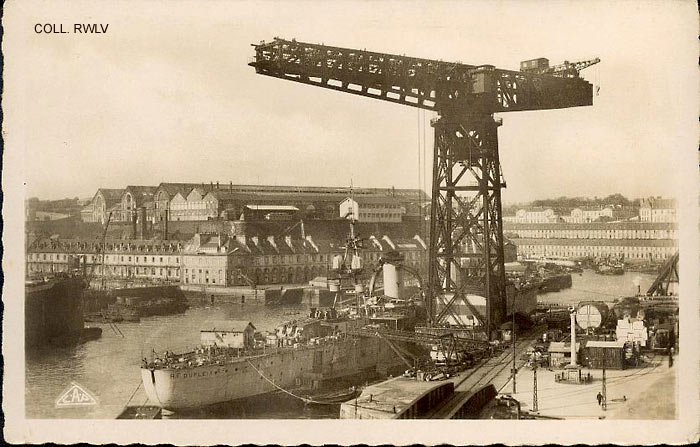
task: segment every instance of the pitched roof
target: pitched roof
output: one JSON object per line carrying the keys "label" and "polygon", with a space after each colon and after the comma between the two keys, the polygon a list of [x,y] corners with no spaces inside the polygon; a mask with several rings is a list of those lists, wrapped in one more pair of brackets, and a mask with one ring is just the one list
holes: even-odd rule
{"label": "pitched roof", "polygon": [[[563,342],[551,342],[547,352],[563,353],[567,353],[571,352],[571,344]],[[575,347],[577,351],[580,349],[580,344],[581,343],[577,342]]]}
{"label": "pitched roof", "polygon": [[107,200],[119,200],[124,190],[123,188],[99,188],[97,192],[101,192],[103,197]]}
{"label": "pitched roof", "polygon": [[399,204],[399,200],[397,198],[389,196],[354,196],[347,196],[341,201],[343,202],[350,199],[354,200],[357,204],[386,204],[386,203],[394,205]]}
{"label": "pitched roof", "polygon": [[648,200],[643,200],[640,206],[645,208],[662,209],[676,209],[676,199],[646,199]]}
{"label": "pitched roof", "polygon": [[625,342],[621,340],[613,341],[601,341],[591,340],[586,343],[586,348],[594,347],[605,348],[623,348],[625,343]]}
{"label": "pitched roof", "polygon": [[164,189],[168,193],[171,198],[179,192],[180,193],[185,196],[189,193],[189,191],[195,187],[199,187],[203,186],[199,183],[161,183],[158,187],[158,189]]}
{"label": "pitched roof", "polygon": [[153,195],[157,189],[157,187],[155,186],[132,185],[130,185],[125,188],[125,189],[133,193],[134,194],[147,195]]}
{"label": "pitched roof", "polygon": [[221,332],[244,332],[249,325],[254,330],[256,329],[254,325],[249,321],[239,320],[215,320],[205,322],[201,330],[199,331],[206,332],[216,331]]}
{"label": "pitched roof", "polygon": [[252,210],[263,211],[299,211],[298,207],[286,205],[257,205],[249,204],[244,207]]}
{"label": "pitched roof", "polygon": [[109,207],[116,203],[120,203],[124,189],[99,188],[96,193],[92,200],[100,194],[104,199],[106,206]]}

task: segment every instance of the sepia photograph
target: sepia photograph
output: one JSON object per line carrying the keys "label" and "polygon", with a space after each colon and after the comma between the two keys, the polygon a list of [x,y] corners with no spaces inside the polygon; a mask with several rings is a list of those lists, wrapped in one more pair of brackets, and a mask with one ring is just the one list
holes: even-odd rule
{"label": "sepia photograph", "polygon": [[698,442],[698,202],[698,9],[693,1],[314,1],[33,1],[7,1],[3,19],[3,387],[4,437],[9,443],[296,444],[681,444]]}

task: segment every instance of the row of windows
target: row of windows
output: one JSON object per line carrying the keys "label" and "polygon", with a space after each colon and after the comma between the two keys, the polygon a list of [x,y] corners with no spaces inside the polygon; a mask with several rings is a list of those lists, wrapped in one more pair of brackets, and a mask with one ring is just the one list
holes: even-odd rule
{"label": "row of windows", "polygon": [[518,247],[518,251],[520,255],[531,256],[549,256],[580,257],[591,256],[622,255],[626,258],[631,259],[663,259],[674,254],[678,248],[674,247],[628,247],[606,246],[563,246],[541,245],[523,245]]}
{"label": "row of windows", "polygon": [[216,202],[192,201],[186,202],[172,202],[170,206],[170,210],[189,210],[196,209],[194,210],[205,209],[216,209],[217,207]]}
{"label": "row of windows", "polygon": [[527,230],[517,230],[512,231],[523,238],[553,238],[576,239],[676,239],[676,230],[585,230],[551,229],[535,230],[529,229]]}
{"label": "row of windows", "polygon": [[401,215],[400,213],[364,213],[360,212],[359,214],[360,218],[364,217],[371,218],[389,218],[400,219]]}
{"label": "row of windows", "polygon": [[[131,267],[117,266],[112,267],[106,266],[105,271],[106,275],[124,276],[141,275],[159,277],[165,277],[173,279],[179,279],[180,273],[180,268],[156,268],[136,267],[135,269]],[[28,263],[27,268],[28,272],[59,272],[67,270],[67,266],[63,264],[44,264]],[[95,270],[96,274],[102,274],[102,266],[97,266]]]}
{"label": "row of windows", "polygon": [[361,206],[362,208],[387,209],[398,209],[402,207],[400,205],[380,204],[362,204]]}
{"label": "row of windows", "polygon": [[[30,253],[27,255],[29,260],[65,261],[69,260],[67,254],[53,253]],[[179,264],[180,260],[179,256],[157,257],[151,255],[150,260],[151,263],[156,263],[156,258],[160,264],[167,263],[171,264],[174,263]],[[105,255],[104,260],[107,264],[111,261],[128,262],[132,262],[132,256],[116,255]],[[140,262],[149,263],[149,256],[134,256],[134,262]],[[85,255],[86,260],[89,262],[96,262],[101,260],[98,255]],[[83,255],[78,254],[70,256],[76,257],[80,257]]]}

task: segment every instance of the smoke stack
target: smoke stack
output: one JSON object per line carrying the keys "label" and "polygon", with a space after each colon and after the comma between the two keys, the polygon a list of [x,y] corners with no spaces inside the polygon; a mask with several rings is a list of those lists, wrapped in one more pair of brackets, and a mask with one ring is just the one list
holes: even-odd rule
{"label": "smoke stack", "polygon": [[164,231],[164,239],[167,240],[168,240],[169,234],[169,209],[166,209],[165,212]]}
{"label": "smoke stack", "polygon": [[139,212],[140,216],[139,217],[141,225],[140,230],[140,238],[142,239],[146,239],[147,237],[147,228],[146,209],[145,207],[141,207],[140,209],[139,207]]}
{"label": "smoke stack", "polygon": [[229,191],[232,192],[233,190],[233,185],[231,180],[230,182]]}
{"label": "smoke stack", "polygon": [[217,181],[216,184],[216,189],[219,190],[219,181]]}

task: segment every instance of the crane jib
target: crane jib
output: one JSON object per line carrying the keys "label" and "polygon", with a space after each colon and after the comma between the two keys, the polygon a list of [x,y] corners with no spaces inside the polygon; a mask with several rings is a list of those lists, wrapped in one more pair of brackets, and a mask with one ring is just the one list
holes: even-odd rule
{"label": "crane jib", "polygon": [[488,113],[553,109],[592,105],[593,85],[578,77],[569,78],[498,69],[488,65],[478,66],[321,45],[278,39],[271,42],[255,45],[255,59],[250,64],[260,74],[362,96],[445,113],[451,112]]}

